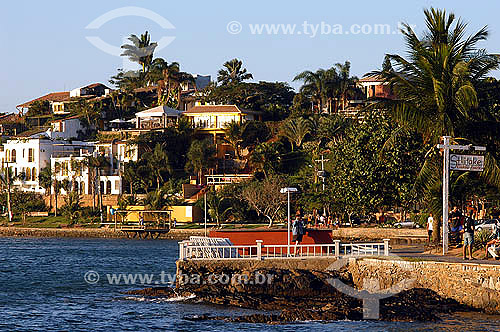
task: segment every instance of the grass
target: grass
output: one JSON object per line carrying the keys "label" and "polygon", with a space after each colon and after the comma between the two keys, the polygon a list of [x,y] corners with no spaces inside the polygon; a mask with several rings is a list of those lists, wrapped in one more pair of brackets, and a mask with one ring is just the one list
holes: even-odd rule
{"label": "grass", "polygon": [[[26,223],[23,223],[22,218],[15,217],[13,222],[10,225],[17,227],[40,228],[54,228],[69,227],[70,222],[67,217],[61,215],[57,216],[50,215],[47,217],[26,217]],[[89,223],[89,220],[79,220],[77,224],[83,227],[88,228],[95,228],[99,227],[99,223]],[[2,224],[7,225],[6,220]]]}

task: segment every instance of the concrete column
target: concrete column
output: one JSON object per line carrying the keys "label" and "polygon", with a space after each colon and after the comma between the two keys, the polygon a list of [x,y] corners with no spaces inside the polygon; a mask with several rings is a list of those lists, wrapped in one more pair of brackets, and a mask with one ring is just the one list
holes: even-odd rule
{"label": "concrete column", "polygon": [[185,254],[185,241],[182,241],[178,243],[179,245],[179,260],[184,260],[186,259]]}
{"label": "concrete column", "polygon": [[256,240],[257,248],[257,258],[258,260],[262,260],[262,246],[263,240]]}
{"label": "concrete column", "polygon": [[340,256],[340,240],[333,240],[333,241],[335,245],[335,256]]}
{"label": "concrete column", "polygon": [[386,239],[382,240],[384,241],[384,256],[389,256],[389,249],[390,239]]}

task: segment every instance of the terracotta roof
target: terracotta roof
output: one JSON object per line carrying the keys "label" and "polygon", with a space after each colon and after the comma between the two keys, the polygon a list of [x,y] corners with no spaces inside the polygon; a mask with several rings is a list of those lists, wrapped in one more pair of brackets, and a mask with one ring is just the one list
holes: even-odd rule
{"label": "terracotta roof", "polygon": [[23,118],[17,114],[11,113],[7,114],[0,115],[0,123],[19,123],[23,122]]}
{"label": "terracotta roof", "polygon": [[358,83],[359,82],[382,82],[385,80],[379,75],[369,75],[359,79]]}
{"label": "terracotta roof", "polygon": [[184,114],[199,113],[260,113],[258,112],[250,111],[241,109],[239,108],[235,105],[197,105],[188,110],[184,112]]}
{"label": "terracotta roof", "polygon": [[38,101],[46,101],[59,102],[66,101],[70,99],[70,94],[69,90],[64,92],[54,92],[40,97],[24,103],[16,106],[17,107],[29,107],[33,102]]}
{"label": "terracotta roof", "polygon": [[82,87],[85,88],[94,88],[99,86],[103,86],[104,88],[108,88],[108,87],[101,83],[95,83]]}

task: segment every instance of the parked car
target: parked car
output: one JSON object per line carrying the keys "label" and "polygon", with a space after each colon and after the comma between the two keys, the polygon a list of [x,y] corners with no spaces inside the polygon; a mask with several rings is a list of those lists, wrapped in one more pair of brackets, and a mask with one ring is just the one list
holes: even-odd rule
{"label": "parked car", "polygon": [[492,232],[493,232],[496,230],[496,226],[498,222],[499,224],[500,222],[498,219],[480,219],[482,220],[477,220],[475,223],[475,231],[488,230]]}
{"label": "parked car", "polygon": [[398,222],[397,222],[392,225],[396,228],[418,228],[422,227],[418,224],[410,220],[404,220],[406,221]]}

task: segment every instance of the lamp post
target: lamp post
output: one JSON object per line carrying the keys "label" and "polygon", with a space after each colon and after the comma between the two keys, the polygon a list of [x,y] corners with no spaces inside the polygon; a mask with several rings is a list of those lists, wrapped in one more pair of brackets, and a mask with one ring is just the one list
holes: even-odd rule
{"label": "lamp post", "polygon": [[289,257],[290,253],[290,228],[291,224],[290,215],[290,193],[294,193],[298,192],[297,188],[291,187],[287,187],[285,188],[281,188],[280,192],[283,194],[287,193],[287,213],[288,217],[287,222],[287,254]]}

